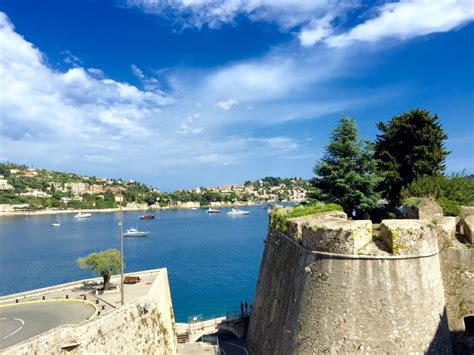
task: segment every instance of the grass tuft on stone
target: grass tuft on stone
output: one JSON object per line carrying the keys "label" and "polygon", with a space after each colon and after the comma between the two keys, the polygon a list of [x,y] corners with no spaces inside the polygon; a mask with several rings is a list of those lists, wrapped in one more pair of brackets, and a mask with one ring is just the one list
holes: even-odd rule
{"label": "grass tuft on stone", "polygon": [[343,208],[339,205],[332,203],[328,204],[324,204],[319,202],[309,204],[301,205],[297,205],[292,207],[278,208],[271,211],[270,216],[270,224],[274,229],[279,230],[284,233],[288,232],[287,231],[287,222],[289,219],[326,212],[333,212],[338,211],[343,212]]}

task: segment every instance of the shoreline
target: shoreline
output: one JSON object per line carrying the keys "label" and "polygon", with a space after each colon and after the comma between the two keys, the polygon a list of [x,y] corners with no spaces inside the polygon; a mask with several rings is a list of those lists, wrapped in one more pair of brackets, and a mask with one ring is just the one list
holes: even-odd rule
{"label": "shoreline", "polygon": [[[120,212],[120,208],[110,208],[106,209],[76,209],[60,210],[48,209],[33,211],[24,211],[4,212],[0,212],[0,217],[29,216],[45,215],[64,214],[69,214],[71,213],[76,214],[80,212],[87,213],[107,213]],[[173,206],[175,207],[154,208],[132,207],[123,207],[122,211],[126,212],[133,211],[157,211],[177,209],[187,209],[191,210],[193,207],[185,207]],[[267,203],[262,201],[262,202],[247,203],[243,202],[242,203],[219,205],[215,205],[203,207],[197,207],[198,209],[217,208],[225,208],[241,206],[252,206],[259,205]]]}

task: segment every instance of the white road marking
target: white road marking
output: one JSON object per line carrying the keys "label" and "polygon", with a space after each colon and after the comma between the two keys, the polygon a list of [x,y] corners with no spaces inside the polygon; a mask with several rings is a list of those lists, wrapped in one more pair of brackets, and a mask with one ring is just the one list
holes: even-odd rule
{"label": "white road marking", "polygon": [[224,341],[220,341],[218,342],[224,343],[237,347],[241,349],[245,352],[245,354],[249,355],[248,350],[243,347],[239,345]]}
{"label": "white road marking", "polygon": [[[15,334],[20,331],[23,327],[25,323],[22,319],[17,318],[13,318],[14,320],[19,321],[22,325],[17,329],[11,333],[3,337],[3,339],[5,339]],[[2,318],[3,320],[7,318]]]}

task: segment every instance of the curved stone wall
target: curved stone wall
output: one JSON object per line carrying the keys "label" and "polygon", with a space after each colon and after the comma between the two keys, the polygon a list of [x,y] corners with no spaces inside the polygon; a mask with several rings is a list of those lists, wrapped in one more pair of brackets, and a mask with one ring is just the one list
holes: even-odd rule
{"label": "curved stone wall", "polygon": [[[302,246],[306,236],[294,236],[304,228],[292,226],[289,236],[269,228],[256,291],[247,340],[252,354],[309,354],[323,352],[360,352],[387,353],[425,352],[442,353],[450,352],[450,337],[448,327],[438,251],[418,257],[414,255],[382,256],[357,255],[357,251],[347,255],[315,251]],[[338,241],[337,247],[341,248],[339,239],[330,231],[331,238]],[[347,241],[353,246],[355,241]]]}

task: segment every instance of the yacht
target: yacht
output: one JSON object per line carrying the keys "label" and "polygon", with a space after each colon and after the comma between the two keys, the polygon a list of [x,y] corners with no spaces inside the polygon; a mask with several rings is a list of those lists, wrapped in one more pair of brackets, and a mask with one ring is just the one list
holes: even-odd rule
{"label": "yacht", "polygon": [[150,232],[148,231],[140,231],[135,228],[128,228],[124,234],[122,235],[125,237],[143,237],[148,236]]}
{"label": "yacht", "polygon": [[218,209],[208,208],[207,213],[219,213],[222,212]]}
{"label": "yacht", "polygon": [[57,215],[57,221],[51,224],[51,226],[56,227],[60,227],[61,225],[61,223],[59,215]]}
{"label": "yacht", "polygon": [[86,213],[81,212],[77,213],[74,217],[75,218],[89,218],[93,215],[90,213]]}
{"label": "yacht", "polygon": [[233,209],[226,214],[235,216],[239,215],[249,215],[250,213],[249,211],[239,210],[232,208]]}

